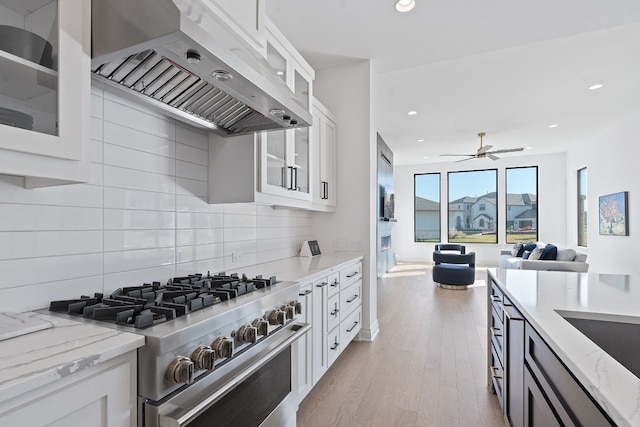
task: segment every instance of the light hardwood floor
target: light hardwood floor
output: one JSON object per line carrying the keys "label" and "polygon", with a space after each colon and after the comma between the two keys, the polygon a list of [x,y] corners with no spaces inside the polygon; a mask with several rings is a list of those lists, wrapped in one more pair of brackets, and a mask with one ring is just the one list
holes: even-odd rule
{"label": "light hardwood floor", "polygon": [[378,318],[381,332],[373,342],[352,342],[304,400],[298,412],[298,427],[358,426],[503,426],[502,413],[495,396],[487,391],[486,362],[486,269],[477,269],[475,283],[466,291],[440,289],[431,279],[431,271],[429,265],[404,263],[399,265],[378,281]]}

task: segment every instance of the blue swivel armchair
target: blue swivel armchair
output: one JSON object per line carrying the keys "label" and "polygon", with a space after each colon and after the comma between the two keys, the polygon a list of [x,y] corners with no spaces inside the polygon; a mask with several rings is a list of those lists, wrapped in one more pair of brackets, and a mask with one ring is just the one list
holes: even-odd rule
{"label": "blue swivel armchair", "polygon": [[449,289],[467,289],[469,285],[473,284],[475,280],[475,252],[466,253],[466,249],[464,245],[456,244],[436,244],[433,254],[434,265],[432,271],[432,279],[441,287]]}

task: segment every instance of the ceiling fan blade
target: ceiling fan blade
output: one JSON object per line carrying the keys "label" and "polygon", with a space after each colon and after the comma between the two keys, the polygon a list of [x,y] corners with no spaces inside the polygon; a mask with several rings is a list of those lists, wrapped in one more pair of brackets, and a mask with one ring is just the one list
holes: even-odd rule
{"label": "ceiling fan blade", "polygon": [[485,153],[488,154],[495,154],[502,153],[517,152],[522,151],[525,149],[523,148],[516,148],[512,149],[505,149],[493,151],[489,153]]}
{"label": "ceiling fan blade", "polygon": [[473,154],[442,154],[439,156],[461,156],[474,157],[477,155]]}
{"label": "ceiling fan blade", "polygon": [[490,153],[486,153],[487,157],[488,157],[493,160],[499,160],[499,157],[496,156]]}
{"label": "ceiling fan blade", "polygon": [[477,157],[475,156],[470,156],[472,157],[468,157],[468,158],[455,161],[456,163],[459,162],[467,161],[473,159]]}
{"label": "ceiling fan blade", "polygon": [[481,147],[480,147],[477,152],[478,155],[486,153],[486,152],[492,148],[492,146],[490,145],[486,145]]}

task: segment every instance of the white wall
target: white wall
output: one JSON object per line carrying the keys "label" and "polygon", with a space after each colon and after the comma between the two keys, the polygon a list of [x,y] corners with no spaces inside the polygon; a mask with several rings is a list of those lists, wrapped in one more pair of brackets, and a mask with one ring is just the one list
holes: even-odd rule
{"label": "white wall", "polygon": [[[396,165],[394,171],[394,182],[396,190],[396,217],[398,221],[395,226],[392,237],[398,259],[402,261],[414,261],[431,262],[434,243],[414,243],[414,174],[436,172],[441,173],[441,232],[442,242],[446,244],[447,228],[447,171],[473,170],[498,168],[498,223],[503,224],[506,217],[505,197],[500,195],[505,195],[505,167],[538,166],[538,208],[539,240],[559,246],[575,247],[573,242],[567,243],[567,207],[565,191],[566,186],[565,153],[556,154],[507,157],[494,161],[487,159],[472,160],[464,163],[431,163],[419,165]],[[500,249],[510,248],[512,244],[506,244],[506,228],[501,225],[498,229],[498,244],[465,244],[468,251],[475,251],[477,264],[482,265],[497,266]]]}
{"label": "white wall", "polygon": [[[588,175],[587,182],[588,228],[587,234],[589,272],[638,274],[640,270],[639,256],[640,238],[640,181],[637,168],[640,161],[640,145],[638,141],[640,133],[640,107],[599,134],[567,152],[567,179],[569,192],[566,200],[568,215],[568,239],[573,242],[577,242],[577,218],[575,213],[577,209],[577,170],[586,166]],[[619,236],[599,235],[598,216],[598,200],[599,196],[615,193],[628,190],[629,236]]]}
{"label": "white wall", "polygon": [[[95,292],[110,292],[119,287],[166,280],[176,275],[210,271],[242,271],[242,267],[297,255],[298,244],[311,235],[311,213],[298,210],[275,210],[270,207],[251,204],[208,205],[207,201],[208,187],[208,139],[204,133],[94,87],[92,95],[91,179],[89,183],[37,189],[23,189],[21,178],[0,175],[0,311],[22,311],[46,307],[51,299],[73,298]],[[231,253],[242,253],[242,261],[232,262]]]}
{"label": "white wall", "polygon": [[374,338],[378,331],[377,313],[376,254],[376,231],[374,219],[377,220],[376,203],[377,186],[376,173],[376,134],[374,129],[371,94],[372,80],[372,72],[369,60],[349,65],[318,71],[314,83],[314,92],[320,101],[332,112],[336,119],[337,131],[336,157],[337,161],[337,207],[335,213],[317,213],[313,215],[313,230],[323,252],[330,252],[344,244],[347,250],[364,254],[363,269],[363,321],[360,339],[369,340]]}

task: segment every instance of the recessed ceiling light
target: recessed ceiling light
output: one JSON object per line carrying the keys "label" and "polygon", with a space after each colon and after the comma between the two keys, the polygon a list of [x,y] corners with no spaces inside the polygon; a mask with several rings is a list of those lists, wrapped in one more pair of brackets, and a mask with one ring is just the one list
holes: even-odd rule
{"label": "recessed ceiling light", "polygon": [[415,0],[397,0],[395,4],[395,9],[399,12],[408,12],[412,10],[415,6]]}
{"label": "recessed ceiling light", "polygon": [[423,142],[426,140],[422,139],[418,139],[417,142]]}
{"label": "recessed ceiling light", "polygon": [[525,147],[525,150],[530,150],[534,148],[532,147],[528,146],[530,147]]}
{"label": "recessed ceiling light", "polygon": [[547,126],[550,128],[554,128],[558,127],[558,124],[551,124]]}
{"label": "recessed ceiling light", "polygon": [[426,159],[430,158],[427,156],[422,157],[425,159]]}
{"label": "recessed ceiling light", "polygon": [[596,90],[601,88],[605,85],[601,84],[595,84],[591,86],[590,85],[589,90]]}
{"label": "recessed ceiling light", "polygon": [[412,111],[414,110],[410,111],[407,113],[410,117],[411,116],[417,115],[417,111]]}

